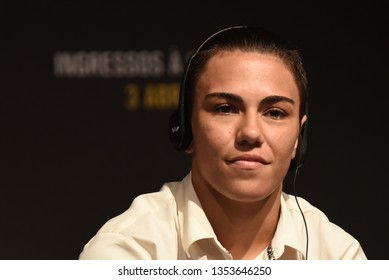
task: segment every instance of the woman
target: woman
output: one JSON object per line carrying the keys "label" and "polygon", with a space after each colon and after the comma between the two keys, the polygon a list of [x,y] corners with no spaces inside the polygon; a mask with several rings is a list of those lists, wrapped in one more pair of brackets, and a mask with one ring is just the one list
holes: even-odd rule
{"label": "woman", "polygon": [[296,50],[266,29],[242,26],[224,29],[209,37],[190,58],[181,86],[179,107],[170,120],[170,137],[176,149],[192,155],[192,170],[182,181],[165,184],[159,192],[139,196],[125,213],[107,222],[85,247],[79,259],[315,259],[366,259],[362,248],[354,238],[339,227],[329,221],[323,213],[303,199],[283,193],[283,181],[288,171],[299,167],[304,159],[306,135],[304,131],[307,119],[307,81],[301,58]]}

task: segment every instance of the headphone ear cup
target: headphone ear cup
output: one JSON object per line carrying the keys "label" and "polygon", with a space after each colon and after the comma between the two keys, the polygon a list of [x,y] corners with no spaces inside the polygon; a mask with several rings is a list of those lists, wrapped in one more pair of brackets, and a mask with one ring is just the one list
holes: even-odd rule
{"label": "headphone ear cup", "polygon": [[181,150],[181,146],[183,135],[183,129],[180,118],[179,113],[179,109],[176,109],[172,114],[169,119],[169,125],[168,130],[169,138],[175,149],[180,151]]}
{"label": "headphone ear cup", "polygon": [[184,151],[188,148],[191,143],[192,139],[192,135],[190,125],[185,123],[184,110],[183,104],[177,109],[173,112],[169,119],[169,126],[168,130],[169,138],[175,149],[179,151]]}

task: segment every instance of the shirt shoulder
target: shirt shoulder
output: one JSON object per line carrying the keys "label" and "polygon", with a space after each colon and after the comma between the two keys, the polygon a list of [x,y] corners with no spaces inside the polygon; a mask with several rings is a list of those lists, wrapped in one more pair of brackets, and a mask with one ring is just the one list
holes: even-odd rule
{"label": "shirt shoulder", "polygon": [[[366,259],[366,257],[359,242],[349,233],[329,219],[325,213],[301,197],[297,197],[298,203],[297,205],[295,196],[290,195],[283,193],[283,200],[284,198],[288,210],[295,220],[303,220],[301,211],[303,214],[308,232],[309,244],[309,249],[310,259]],[[301,209],[300,212],[299,205]]]}
{"label": "shirt shoulder", "polygon": [[124,233],[130,230],[135,230],[132,226],[142,220],[142,225],[147,220],[155,220],[162,216],[164,221],[169,220],[169,216],[176,213],[176,202],[171,190],[176,187],[176,183],[168,183],[162,186],[161,191],[139,195],[133,201],[130,207],[124,212],[105,223],[99,232],[120,232]]}
{"label": "shirt shoulder", "polygon": [[135,198],[129,208],[121,214],[111,219],[104,224],[97,233],[84,247],[83,251],[80,255],[80,259],[173,259],[176,257],[177,237],[177,208],[175,199],[173,193],[175,188],[179,187],[179,183],[166,183],[159,192],[143,194]]}

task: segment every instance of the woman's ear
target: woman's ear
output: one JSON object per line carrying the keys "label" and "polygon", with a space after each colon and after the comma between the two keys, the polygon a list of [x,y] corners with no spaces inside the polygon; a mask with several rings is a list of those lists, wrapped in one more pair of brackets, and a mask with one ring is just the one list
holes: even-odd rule
{"label": "woman's ear", "polygon": [[307,115],[304,115],[301,120],[300,127],[300,131],[301,129],[306,121],[307,121]]}
{"label": "woman's ear", "polygon": [[292,160],[295,157],[299,141],[301,132],[301,130],[304,124],[307,120],[307,115],[304,115],[301,120],[300,125],[299,133],[299,137],[297,137],[294,147],[292,156]]}

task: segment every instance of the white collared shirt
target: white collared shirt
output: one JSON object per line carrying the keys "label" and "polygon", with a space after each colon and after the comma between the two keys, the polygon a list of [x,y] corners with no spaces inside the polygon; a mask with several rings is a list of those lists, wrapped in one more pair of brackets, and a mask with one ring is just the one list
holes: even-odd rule
{"label": "white collared shirt", "polygon": [[[202,208],[191,181],[191,172],[180,182],[165,183],[159,192],[151,193],[138,196],[127,211],[108,221],[86,245],[80,255],[80,259],[150,259],[163,260],[186,259],[232,259],[231,255],[219,242]],[[331,223],[325,215],[302,198],[297,198],[307,223],[309,241],[308,246],[308,258],[313,260],[322,259],[367,259],[358,241],[335,224]],[[294,197],[283,192],[281,198],[281,212],[276,231],[272,241],[275,259],[305,259],[307,244],[306,232],[303,219]],[[256,259],[268,259],[265,249]]]}

